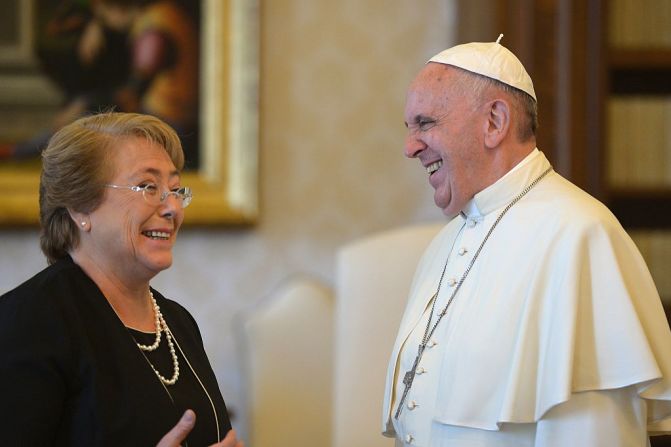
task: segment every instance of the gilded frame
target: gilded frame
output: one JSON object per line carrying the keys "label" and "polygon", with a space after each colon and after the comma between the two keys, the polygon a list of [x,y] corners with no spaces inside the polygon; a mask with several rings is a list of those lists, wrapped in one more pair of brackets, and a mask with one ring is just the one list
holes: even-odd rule
{"label": "gilded frame", "polygon": [[[258,0],[202,0],[201,46],[201,166],[198,171],[184,172],[181,182],[194,190],[194,200],[186,213],[185,225],[204,226],[248,225],[256,221],[258,214],[258,51],[259,27]],[[37,225],[39,221],[38,212],[39,170],[12,170],[10,166],[0,166],[0,191],[4,192],[0,205],[0,225],[7,226]]]}

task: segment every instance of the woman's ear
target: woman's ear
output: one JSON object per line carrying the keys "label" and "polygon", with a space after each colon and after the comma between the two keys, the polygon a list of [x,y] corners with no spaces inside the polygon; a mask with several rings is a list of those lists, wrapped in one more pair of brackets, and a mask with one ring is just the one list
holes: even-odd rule
{"label": "woman's ear", "polygon": [[75,224],[81,231],[86,232],[90,231],[91,226],[90,221],[89,215],[85,213],[78,212],[68,208],[68,212],[71,218]]}
{"label": "woman's ear", "polygon": [[486,123],[485,134],[485,145],[489,148],[498,147],[505,138],[510,130],[511,122],[510,123],[511,113],[510,106],[508,102],[502,99],[496,99],[491,102]]}

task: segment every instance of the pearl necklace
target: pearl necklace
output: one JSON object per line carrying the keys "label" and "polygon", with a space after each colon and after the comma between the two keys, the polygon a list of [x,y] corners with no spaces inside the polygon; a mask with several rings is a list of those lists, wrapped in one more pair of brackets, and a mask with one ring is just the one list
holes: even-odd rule
{"label": "pearl necklace", "polygon": [[150,366],[161,382],[166,385],[174,385],[177,381],[179,377],[179,363],[174,346],[171,333],[156,301],[151,290],[149,291],[153,307],[155,317],[156,339],[152,345],[145,345],[135,342],[140,350],[150,352],[157,349],[161,340],[161,332],[165,332],[166,337],[173,364],[173,374],[171,378],[167,379],[161,375],[147,357],[147,360]]}

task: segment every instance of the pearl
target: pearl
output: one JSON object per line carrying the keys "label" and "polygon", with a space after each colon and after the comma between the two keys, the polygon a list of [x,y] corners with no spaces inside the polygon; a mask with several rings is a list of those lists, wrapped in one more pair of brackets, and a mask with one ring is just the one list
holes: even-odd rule
{"label": "pearl", "polygon": [[150,366],[161,382],[166,385],[174,385],[177,381],[179,377],[179,363],[174,346],[170,329],[165,321],[151,290],[149,291],[152,302],[155,317],[156,335],[156,339],[152,345],[143,345],[139,343],[136,343],[139,349],[143,351],[153,351],[158,348],[161,340],[161,332],[165,332],[165,336],[173,362],[173,374],[171,378],[167,379],[161,375],[151,362],[147,359]]}
{"label": "pearl", "polygon": [[162,315],[159,307],[150,289],[150,295],[152,303],[155,320],[155,327],[156,337],[154,343],[151,345],[144,345],[137,342],[137,346],[143,351],[147,351],[151,352],[157,349],[160,343],[161,339],[162,325],[161,323],[162,319]]}

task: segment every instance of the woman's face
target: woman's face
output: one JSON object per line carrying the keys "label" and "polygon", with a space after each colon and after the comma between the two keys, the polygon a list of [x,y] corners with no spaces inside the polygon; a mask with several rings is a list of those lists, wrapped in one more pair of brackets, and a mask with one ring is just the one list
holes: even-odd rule
{"label": "woman's face", "polygon": [[184,216],[184,212],[178,198],[171,194],[158,204],[154,205],[144,200],[142,192],[123,188],[127,186],[143,186],[151,182],[158,187],[159,194],[178,189],[180,185],[180,176],[166,151],[160,146],[139,137],[129,137],[121,141],[111,160],[112,176],[108,182],[122,188],[106,188],[103,200],[97,209],[90,214],[90,230],[87,242],[90,254],[96,264],[122,281],[146,281],[172,264],[172,249]]}

